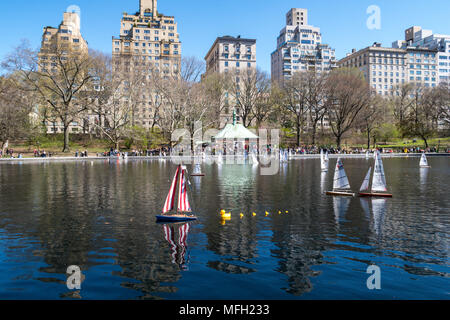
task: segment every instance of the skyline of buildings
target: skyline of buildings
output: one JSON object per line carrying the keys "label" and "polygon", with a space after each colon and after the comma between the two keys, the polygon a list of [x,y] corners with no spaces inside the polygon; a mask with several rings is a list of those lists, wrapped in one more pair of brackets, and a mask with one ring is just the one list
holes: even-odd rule
{"label": "skyline of buildings", "polygon": [[[405,40],[394,41],[391,48],[383,47],[379,42],[359,50],[354,49],[345,57],[337,61],[335,55],[335,51],[330,45],[322,43],[322,35],[320,28],[308,24],[308,10],[303,8],[291,8],[286,14],[286,24],[279,33],[276,50],[271,54],[271,81],[280,81],[290,78],[295,72],[314,71],[318,73],[328,72],[337,67],[355,67],[361,70],[370,86],[376,93],[385,96],[394,94],[395,87],[408,82],[420,83],[433,88],[441,82],[449,80],[450,66],[450,35],[435,34],[431,31],[414,26],[405,30]],[[119,36],[112,36],[112,48],[113,68],[130,78],[135,74],[143,75],[143,81],[150,80],[151,73],[156,71],[164,78],[177,75],[181,68],[182,45],[175,17],[158,13],[157,0],[139,0],[139,11],[130,14],[125,11],[122,15]],[[223,73],[232,70],[239,72],[251,68],[257,69],[256,48],[256,40],[239,36],[235,37],[229,36],[218,36],[205,56],[206,74],[213,72]],[[88,44],[80,32],[80,16],[75,12],[65,12],[61,23],[58,28],[44,27],[39,58],[43,66],[52,67],[51,56],[45,54],[47,47],[57,44],[83,52],[88,50]],[[149,128],[153,120],[152,104],[154,92],[140,93],[142,98],[136,107],[132,109],[132,124]],[[229,106],[220,117],[221,128],[228,122],[233,111],[233,102],[230,96]],[[53,123],[48,125],[48,133],[62,131],[61,127]],[[85,127],[75,121],[71,131],[78,132]]]}

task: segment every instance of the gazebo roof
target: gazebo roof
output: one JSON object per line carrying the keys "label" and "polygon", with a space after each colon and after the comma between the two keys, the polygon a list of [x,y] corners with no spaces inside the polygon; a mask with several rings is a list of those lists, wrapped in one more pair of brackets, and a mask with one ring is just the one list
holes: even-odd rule
{"label": "gazebo roof", "polygon": [[224,129],[221,130],[215,137],[215,139],[258,139],[258,136],[256,135],[246,128],[241,124],[227,124]]}

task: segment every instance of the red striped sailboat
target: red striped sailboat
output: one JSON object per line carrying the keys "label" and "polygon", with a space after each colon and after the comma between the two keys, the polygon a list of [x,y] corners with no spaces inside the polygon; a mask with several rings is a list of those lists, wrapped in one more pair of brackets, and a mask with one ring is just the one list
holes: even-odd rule
{"label": "red striped sailboat", "polygon": [[[192,214],[192,210],[189,201],[187,189],[187,171],[185,166],[179,165],[176,172],[169,192],[164,205],[162,214],[157,216],[156,215],[157,222],[181,222],[197,220],[197,217]],[[173,212],[175,203],[175,199],[177,184],[178,182],[178,206],[177,213]]]}

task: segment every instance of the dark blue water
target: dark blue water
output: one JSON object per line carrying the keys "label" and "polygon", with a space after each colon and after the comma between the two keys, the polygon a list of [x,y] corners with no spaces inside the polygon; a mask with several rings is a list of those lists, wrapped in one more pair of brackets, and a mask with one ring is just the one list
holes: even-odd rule
{"label": "dark blue water", "polygon": [[[388,187],[395,197],[388,199],[334,198],[323,194],[332,188],[333,170],[321,175],[319,160],[293,160],[281,167],[278,175],[262,176],[252,165],[203,165],[204,178],[191,178],[191,203],[200,219],[187,228],[182,224],[166,227],[155,223],[155,216],[161,212],[176,166],[168,161],[137,161],[117,162],[99,161],[22,164],[0,164],[0,299],[329,299],[449,299],[450,287],[450,214],[449,201],[450,157],[429,157],[430,169],[418,169],[418,158],[394,158],[384,159]],[[352,188],[357,191],[373,159],[343,159]],[[80,290],[68,290],[66,268],[71,265],[78,265],[85,277]],[[366,286],[368,265],[377,265],[381,272],[381,290],[369,290]],[[223,222],[219,214],[221,208],[233,213],[231,220]],[[334,168],[335,159],[330,159],[330,168]]]}

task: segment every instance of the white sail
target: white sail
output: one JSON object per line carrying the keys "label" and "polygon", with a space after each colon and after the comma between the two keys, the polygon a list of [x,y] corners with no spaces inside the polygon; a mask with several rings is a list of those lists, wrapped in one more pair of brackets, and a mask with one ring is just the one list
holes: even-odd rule
{"label": "white sail", "polygon": [[334,189],[338,189],[342,190],[345,189],[349,189],[351,188],[346,174],[344,168],[343,164],[340,158],[337,159],[337,160],[334,177],[333,188]]}
{"label": "white sail", "polygon": [[365,190],[368,190],[369,188],[369,184],[370,180],[371,170],[373,168],[369,167],[369,169],[363,182],[361,186],[360,191],[361,192]]}
{"label": "white sail", "polygon": [[420,160],[420,164],[418,164],[422,167],[427,167],[428,165],[427,159],[424,153],[423,152]]}
{"label": "white sail", "polygon": [[376,151],[375,158],[375,164],[373,177],[372,184],[372,192],[379,191],[383,192],[387,191],[387,187],[386,183],[384,170],[382,160],[380,154]]}

